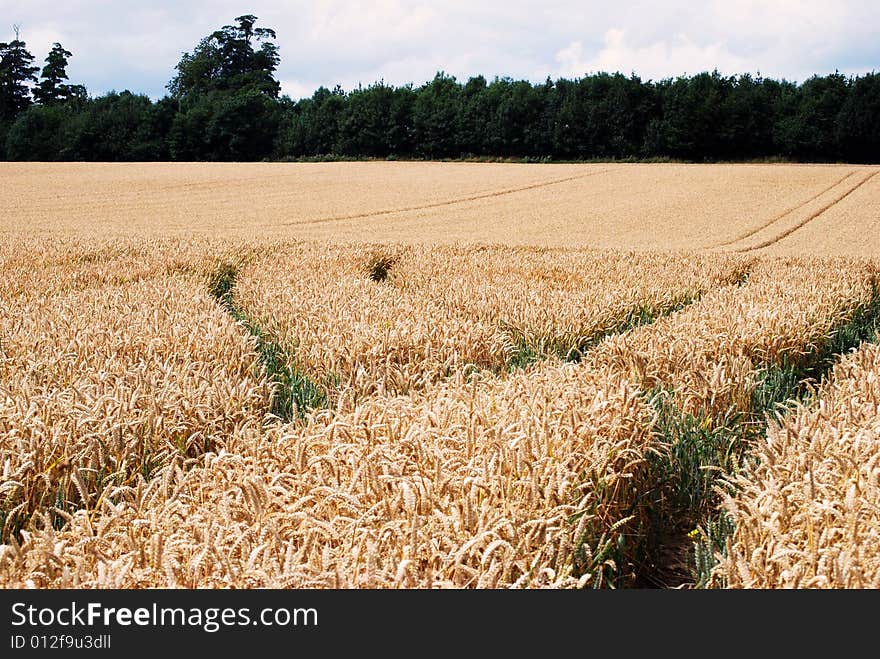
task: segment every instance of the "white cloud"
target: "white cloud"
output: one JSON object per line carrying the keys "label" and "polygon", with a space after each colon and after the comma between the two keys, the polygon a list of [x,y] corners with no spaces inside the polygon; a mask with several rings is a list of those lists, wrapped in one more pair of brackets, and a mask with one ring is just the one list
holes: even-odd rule
{"label": "white cloud", "polygon": [[576,77],[595,72],[620,72],[628,75],[633,72],[645,79],[657,80],[684,74],[692,75],[704,71],[718,70],[728,74],[752,72],[757,68],[756,63],[746,58],[735,55],[722,43],[697,44],[686,35],[678,34],[670,39],[639,46],[629,43],[624,29],[612,28],[605,33],[603,47],[595,53],[587,53],[580,41],[574,41],[555,55],[560,66],[559,75],[570,77]]}
{"label": "white cloud", "polygon": [[283,79],[278,82],[280,82],[282,94],[288,95],[291,99],[296,100],[311,97],[317,88],[321,86],[321,82],[292,79]]}
{"label": "white cloud", "polygon": [[880,63],[880,45],[876,27],[880,22],[880,2],[873,0],[714,0],[698,3],[688,0],[623,0],[613,3],[595,0],[311,0],[197,0],[152,0],[149,4],[82,0],[28,0],[24,3],[1,0],[6,28],[0,24],[0,41],[11,37],[11,24],[18,23],[31,50],[40,62],[56,39],[73,52],[69,70],[72,81],[85,83],[92,93],[127,88],[160,97],[183,51],[191,51],[201,38],[247,11],[259,17],[258,25],[276,29],[282,59],[277,76],[290,96],[308,95],[318,86],[370,84],[383,77],[388,84],[422,83],[440,69],[464,79],[472,75],[506,75],[540,81],[549,76],[578,75],[597,70],[633,71],[650,79],[716,68],[727,73],[754,72],[800,80],[813,73],[869,71]]}

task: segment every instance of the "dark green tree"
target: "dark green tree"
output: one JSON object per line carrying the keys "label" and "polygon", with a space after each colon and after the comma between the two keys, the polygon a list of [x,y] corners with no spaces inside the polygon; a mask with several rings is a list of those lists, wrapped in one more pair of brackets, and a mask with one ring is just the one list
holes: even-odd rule
{"label": "dark green tree", "polygon": [[457,123],[458,142],[463,153],[472,156],[479,156],[488,154],[487,143],[487,135],[488,127],[493,110],[490,104],[487,82],[485,76],[479,75],[470,78],[462,88]]}
{"label": "dark green tree", "polygon": [[412,105],[414,98],[411,87],[407,86],[395,89],[382,81],[366,88],[358,88],[347,95],[343,109],[339,119],[339,130],[337,149],[340,154],[355,156],[382,157],[406,155],[411,150],[410,141]]}
{"label": "dark green tree", "polygon": [[168,85],[172,98],[178,102],[179,111],[172,122],[168,142],[171,155],[177,159],[202,160],[250,160],[267,157],[275,151],[284,112],[278,98],[280,86],[274,75],[280,60],[277,46],[272,42],[277,36],[271,28],[255,28],[257,17],[249,14],[235,18],[235,25],[226,25],[201,40],[192,53],[184,53],[176,67],[177,73]]}
{"label": "dark green tree", "polygon": [[710,73],[704,72],[691,77],[680,77],[672,81],[664,81],[659,87],[662,104],[662,118],[657,119],[649,131],[653,139],[652,150],[657,155],[664,155],[691,160],[714,160],[726,157],[724,135],[718,128],[727,124],[728,99],[736,79],[721,76],[717,70]]}
{"label": "dark green tree", "polygon": [[296,105],[281,138],[281,155],[289,157],[327,156],[338,154],[340,127],[347,103],[347,96],[339,85],[332,90],[322,86],[309,98],[299,101]]}
{"label": "dark green tree", "polygon": [[51,161],[70,160],[74,158],[70,150],[71,131],[76,121],[75,111],[71,104],[42,105],[36,104],[19,114],[9,130],[6,141],[6,157],[10,160]]}
{"label": "dark green tree", "polygon": [[510,78],[496,78],[487,88],[486,93],[491,111],[486,128],[485,148],[494,155],[519,157],[532,155],[531,150],[533,142],[532,135],[539,125],[542,111],[540,104],[541,100],[533,85],[526,81],[515,81]]}
{"label": "dark green tree", "polygon": [[880,74],[872,73],[855,79],[850,86],[849,92],[839,112],[836,120],[838,141],[844,158],[848,161],[855,162],[875,163],[880,162]]}
{"label": "dark green tree", "polygon": [[282,117],[281,103],[253,90],[233,94],[216,92],[199,97],[187,111],[179,113],[174,118],[169,137],[170,156],[178,160],[236,161],[250,161],[266,158],[273,155]]}
{"label": "dark green tree", "polygon": [[595,156],[605,158],[625,158],[639,155],[643,145],[648,124],[659,115],[658,101],[652,85],[642,83],[641,79],[634,75],[627,77],[620,73],[613,74],[601,73],[594,76],[589,96],[593,110],[591,114],[591,139]]}
{"label": "dark green tree", "polygon": [[[254,28],[258,17],[251,15],[244,15],[236,18],[236,25],[226,25],[201,40],[191,54],[185,52],[176,66],[177,73],[167,86],[172,96],[179,99],[186,99],[216,91],[256,91],[276,99],[281,87],[273,75],[280,61],[277,46],[269,40],[277,39],[275,31],[269,28]],[[254,47],[259,42],[259,49]]]}
{"label": "dark green tree", "polygon": [[762,78],[753,78],[749,73],[730,80],[731,84],[726,92],[719,118],[720,122],[716,128],[718,134],[717,149],[717,157],[729,160],[763,157],[773,154],[774,149],[773,134],[773,90],[769,85],[765,86]]}
{"label": "dark green tree", "polygon": [[560,79],[555,82],[553,93],[547,100],[551,107],[552,121],[552,145],[553,155],[557,158],[567,159],[584,158],[588,156],[586,149],[585,129],[587,100],[579,84],[575,81],[564,79]]}
{"label": "dark green tree", "polygon": [[33,65],[34,56],[26,49],[26,43],[19,38],[19,28],[15,26],[15,39],[8,43],[0,43],[0,120],[12,120],[17,115],[31,105],[32,101],[30,93],[29,82],[37,83],[36,73],[40,68]]}
{"label": "dark green tree", "polygon": [[780,121],[777,130],[782,148],[788,155],[801,160],[812,160],[829,161],[838,159],[840,155],[838,117],[849,94],[849,81],[843,74],[836,73],[826,76],[814,76],[805,81],[798,89],[796,107],[792,113]]}
{"label": "dark green tree", "polygon": [[168,159],[166,142],[167,106],[161,102],[154,104],[149,97],[126,90],[120,93],[114,92],[83,102],[81,107],[70,119],[68,128],[69,136],[65,149],[70,159],[93,161],[147,161]]}
{"label": "dark green tree", "polygon": [[461,87],[453,76],[448,76],[442,71],[437,73],[433,80],[422,86],[417,92],[413,108],[413,128],[417,155],[430,158],[440,158],[457,157],[462,153],[457,140],[457,122],[459,114]]}
{"label": "dark green tree", "polygon": [[87,95],[85,88],[81,85],[70,85],[64,82],[68,77],[66,69],[72,53],[63,48],[61,44],[56,41],[46,59],[46,63],[42,70],[40,83],[33,89],[33,95],[36,102],[45,105],[50,105],[64,102],[72,98],[83,98]]}

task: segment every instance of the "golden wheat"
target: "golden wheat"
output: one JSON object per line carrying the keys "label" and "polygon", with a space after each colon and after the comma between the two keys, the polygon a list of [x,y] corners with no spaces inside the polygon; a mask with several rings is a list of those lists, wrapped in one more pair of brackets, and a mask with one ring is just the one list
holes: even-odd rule
{"label": "golden wheat", "polygon": [[[3,342],[0,363],[0,464],[4,465],[0,495],[4,503],[3,537],[37,511],[70,510],[95,505],[99,491],[108,483],[123,484],[164,464],[170,455],[196,456],[220,443],[226,434],[248,424],[259,424],[268,396],[268,385],[259,368],[251,343],[197,282],[180,275],[157,276],[151,279],[43,294],[33,291],[1,302],[0,333]],[[56,281],[70,283],[62,267]]]}
{"label": "golden wheat", "polygon": [[[370,394],[391,395],[423,390],[436,381],[462,371],[488,369],[499,372],[520,355],[532,359],[578,354],[609,332],[620,331],[644,318],[665,314],[714,288],[741,278],[751,262],[735,255],[700,257],[673,254],[542,250],[532,248],[363,246],[347,247],[321,243],[304,243],[278,252],[269,259],[256,259],[242,270],[234,289],[236,304],[258,325],[286,346],[292,358],[291,366],[331,389],[338,409],[351,409]],[[377,282],[368,277],[367,266],[376,259],[386,259],[387,280]]]}
{"label": "golden wheat", "polygon": [[648,391],[659,387],[672,390],[679,409],[692,415],[712,419],[723,418],[734,410],[745,414],[753,410],[752,394],[760,382],[762,371],[771,366],[800,365],[806,362],[856,310],[870,304],[875,278],[873,267],[862,262],[844,259],[766,259],[757,264],[746,284],[726,286],[710,292],[699,301],[680,312],[628,333],[612,336],[590,353],[589,359],[593,364],[612,365]]}
{"label": "golden wheat", "polygon": [[452,383],[436,396],[419,403],[407,398],[368,401],[355,411],[306,426],[281,426],[258,432],[246,427],[227,440],[226,450],[206,455],[201,466],[184,472],[177,461],[164,468],[152,481],[107,491],[97,519],[86,512],[71,515],[69,528],[58,532],[45,522],[22,532],[23,542],[5,548],[0,559],[5,586],[70,587],[201,587],[205,586],[386,587],[563,587],[599,581],[619,537],[636,527],[636,499],[653,417],[636,390],[610,373],[589,374],[571,364],[542,371],[541,376],[520,372],[509,379]]}
{"label": "golden wheat", "polygon": [[[5,220],[0,221],[0,313],[0,587],[162,587],[551,588],[634,584],[648,518],[655,516],[649,458],[660,447],[655,415],[644,394],[657,387],[670,388],[680,409],[711,420],[754,411],[753,395],[767,367],[806,364],[876,291],[877,264],[854,258],[775,258],[825,227],[832,239],[809,250],[845,254],[855,232],[866,234],[849,253],[868,254],[878,246],[859,208],[872,208],[877,190],[876,168],[849,167],[564,165],[554,167],[365,163],[340,165],[2,165],[13,185],[0,191]],[[878,350],[866,346],[839,365],[816,401],[773,426],[725,504],[737,527],[714,579],[732,587],[878,587],[877,520]],[[333,406],[290,424],[269,415],[272,384],[251,332],[281,344],[295,368],[331,390]],[[233,314],[208,293],[222,271],[232,285]],[[655,251],[659,247],[715,248],[711,253]],[[601,250],[547,248],[562,244],[613,247]]]}
{"label": "golden wheat", "polygon": [[[197,235],[254,239],[323,239],[346,241],[439,243],[443,242],[655,250],[721,248],[729,250],[744,249],[781,235],[839,197],[877,168],[844,165],[523,164],[370,162],[366,163],[0,163],[0,175],[7,184],[0,188],[0,232],[15,235],[137,236],[160,237]],[[804,252],[876,255],[880,249],[876,207],[880,182],[876,177],[830,210],[815,218],[773,247],[794,254]]]}
{"label": "golden wheat", "polygon": [[880,395],[880,348],[876,345],[865,345],[838,364],[812,404],[800,405],[790,417],[769,427],[766,440],[754,447],[752,468],[735,480],[736,495],[727,494],[724,508],[735,523],[735,531],[714,575],[725,586],[743,588],[880,588]]}

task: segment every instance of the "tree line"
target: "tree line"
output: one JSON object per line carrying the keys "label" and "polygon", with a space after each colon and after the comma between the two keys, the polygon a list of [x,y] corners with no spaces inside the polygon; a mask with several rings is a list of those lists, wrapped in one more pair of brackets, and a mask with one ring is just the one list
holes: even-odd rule
{"label": "tree line", "polygon": [[0,157],[10,160],[76,160],[95,161],[320,159],[391,158],[411,159],[500,158],[539,160],[673,159],[689,161],[764,160],[880,162],[880,74],[814,76],[800,84],[750,75],[724,76],[716,71],[647,82],[634,75],[602,73],[535,83],[506,77],[489,80],[479,75],[462,82],[442,71],[424,85],[392,86],[381,81],[349,91],[321,87],[310,97],[295,101],[282,94],[275,75],[280,61],[275,30],[256,26],[257,16],[243,15],[209,35],[181,57],[164,97],[156,101],[128,90],[91,97],[83,86],[68,83],[67,66],[73,54],[55,42],[41,69],[16,30],[13,41],[0,44]]}

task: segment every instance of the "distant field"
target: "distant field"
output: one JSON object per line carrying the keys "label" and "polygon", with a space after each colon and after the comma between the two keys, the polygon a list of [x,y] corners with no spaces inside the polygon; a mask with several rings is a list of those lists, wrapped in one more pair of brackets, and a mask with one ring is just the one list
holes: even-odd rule
{"label": "distant field", "polygon": [[335,164],[3,164],[0,209],[0,588],[293,587],[305,588],[880,587],[880,168],[839,165],[522,165],[376,162]]}
{"label": "distant field", "polygon": [[880,168],[842,165],[684,165],[642,164],[548,165],[368,162],[354,163],[288,164],[157,163],[149,164],[1,164],[0,231],[74,234],[231,237],[465,243],[636,249],[715,249],[875,256],[880,250]]}

